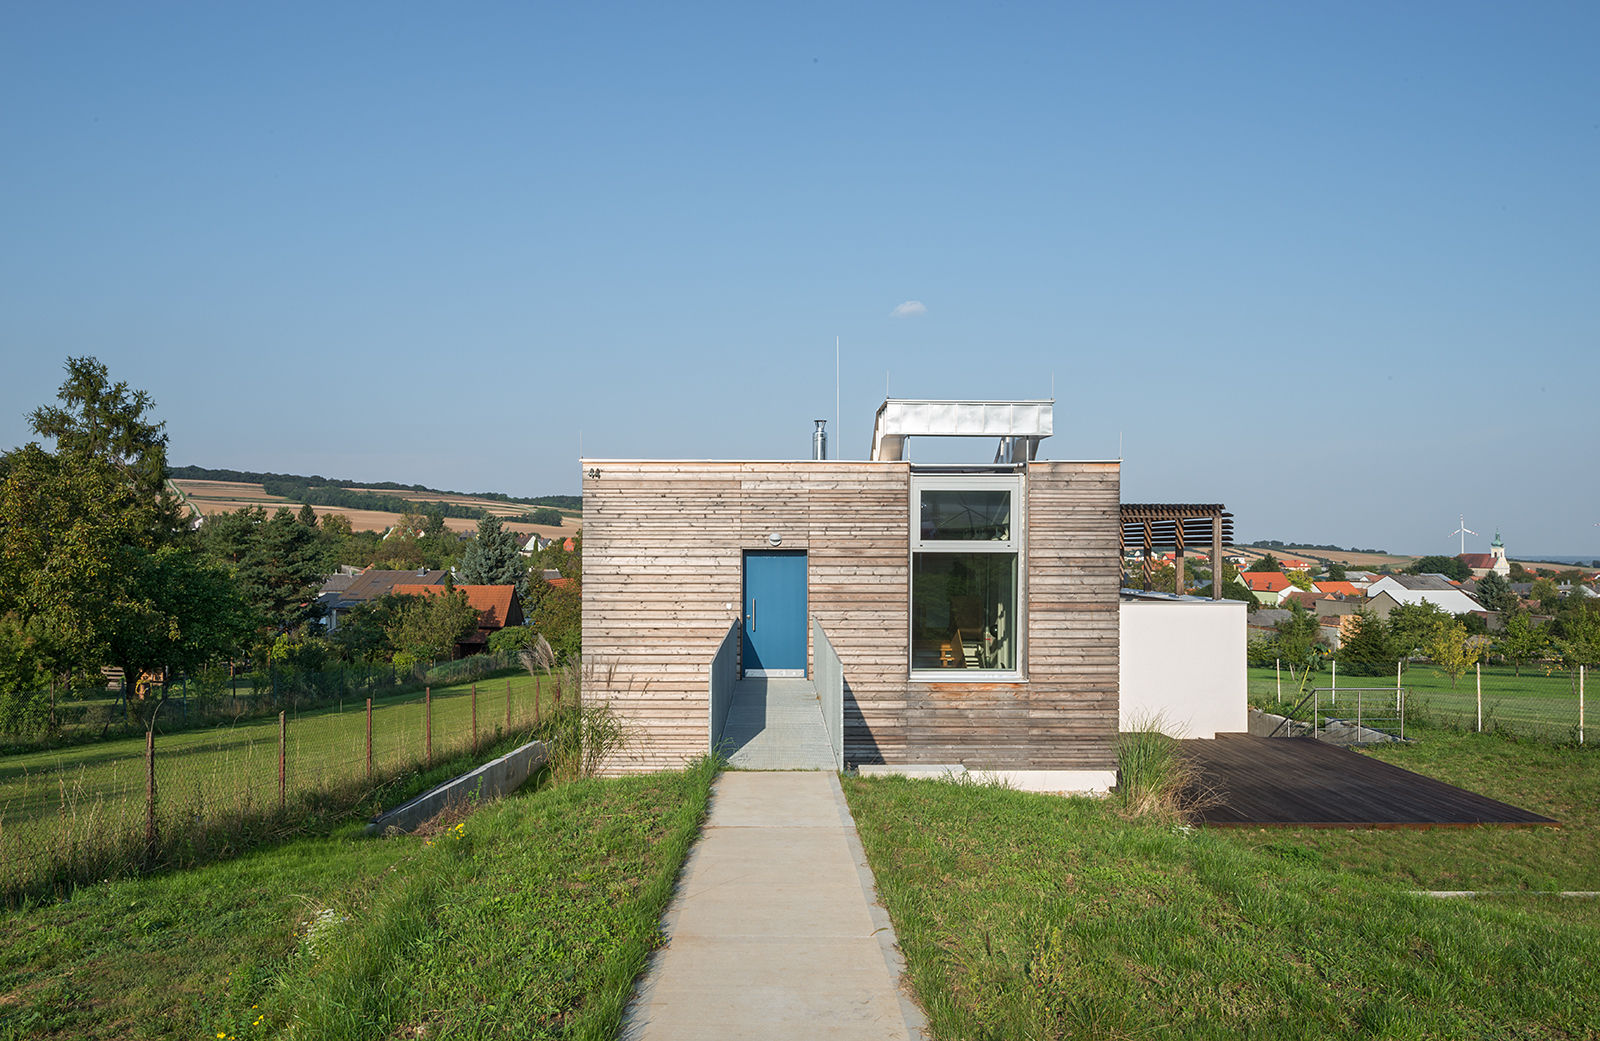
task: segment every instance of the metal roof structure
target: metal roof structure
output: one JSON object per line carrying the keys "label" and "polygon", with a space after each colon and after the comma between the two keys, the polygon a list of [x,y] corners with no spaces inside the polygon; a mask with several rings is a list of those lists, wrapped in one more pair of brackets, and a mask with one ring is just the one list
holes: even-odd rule
{"label": "metal roof structure", "polygon": [[995,461],[999,463],[1025,462],[1036,457],[1039,442],[1053,433],[1053,400],[1002,401],[897,399],[887,398],[879,408],[875,418],[870,459],[877,461],[903,460],[905,438],[918,436],[996,437],[1001,440]]}

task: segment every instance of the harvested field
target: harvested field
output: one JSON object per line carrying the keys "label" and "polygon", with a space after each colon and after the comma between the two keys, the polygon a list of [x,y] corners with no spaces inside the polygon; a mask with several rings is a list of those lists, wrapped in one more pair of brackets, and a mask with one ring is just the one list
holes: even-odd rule
{"label": "harvested field", "polygon": [[[260,484],[185,479],[173,481],[194,507],[207,516],[260,505],[271,512],[281,505],[298,509],[299,503],[283,498],[266,494]],[[482,508],[498,516],[507,517],[528,512],[536,508],[459,495],[404,493],[386,489],[372,489],[350,486],[355,489],[393,495],[398,499],[415,494],[423,501],[452,503]],[[333,506],[313,505],[312,509],[319,518],[330,513],[342,514],[349,520],[353,529],[383,531],[399,522],[402,512],[351,509]],[[581,515],[560,526],[538,525],[512,520],[504,521],[505,529],[525,535],[535,533],[547,538],[571,536],[579,530]],[[476,530],[476,518],[445,518],[445,525],[450,531],[465,532]]]}

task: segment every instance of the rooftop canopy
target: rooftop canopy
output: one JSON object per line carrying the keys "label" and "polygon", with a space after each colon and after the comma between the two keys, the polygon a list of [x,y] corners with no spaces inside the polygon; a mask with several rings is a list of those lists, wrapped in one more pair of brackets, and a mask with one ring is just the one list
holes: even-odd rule
{"label": "rooftop canopy", "polygon": [[1005,401],[923,400],[889,398],[881,405],[875,418],[871,460],[903,460],[905,439],[911,436],[996,437],[1001,440],[994,461],[1006,463],[1027,461],[1036,457],[1039,442],[1053,433],[1053,400]]}

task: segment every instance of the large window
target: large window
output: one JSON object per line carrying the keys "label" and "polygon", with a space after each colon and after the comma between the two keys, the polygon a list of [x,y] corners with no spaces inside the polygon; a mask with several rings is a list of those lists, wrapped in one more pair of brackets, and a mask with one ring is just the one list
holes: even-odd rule
{"label": "large window", "polygon": [[973,670],[1016,674],[1019,670],[1021,621],[1018,606],[1022,478],[1010,474],[912,477],[911,669],[915,672],[936,673],[949,680]]}

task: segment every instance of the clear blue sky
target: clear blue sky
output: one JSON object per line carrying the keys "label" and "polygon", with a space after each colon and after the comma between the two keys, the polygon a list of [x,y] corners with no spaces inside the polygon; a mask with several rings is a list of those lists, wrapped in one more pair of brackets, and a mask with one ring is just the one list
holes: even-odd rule
{"label": "clear blue sky", "polygon": [[1245,535],[1451,553],[1456,516],[1519,551],[1600,555],[1600,60],[1600,4],[1560,4],[694,4],[12,4],[0,24],[0,446],[27,440],[25,412],[53,396],[65,356],[90,353],[157,398],[175,462],[531,493],[575,492],[578,449],[595,456],[794,457],[807,453],[811,418],[833,415],[834,336],[842,337],[842,454],[863,457],[883,389],[908,397],[1048,397],[1058,398],[1053,458],[1125,456],[1125,500],[1226,501]]}

